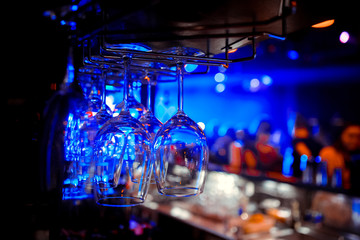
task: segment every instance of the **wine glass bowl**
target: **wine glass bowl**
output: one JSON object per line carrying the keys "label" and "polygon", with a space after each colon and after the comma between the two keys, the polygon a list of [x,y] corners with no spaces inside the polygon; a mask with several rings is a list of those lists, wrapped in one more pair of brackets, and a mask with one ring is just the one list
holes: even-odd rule
{"label": "wine glass bowl", "polygon": [[167,121],[155,137],[154,148],[154,165],[156,182],[160,193],[167,196],[184,197],[197,195],[203,192],[209,153],[205,135],[201,128],[183,112],[179,112]]}
{"label": "wine glass bowl", "polygon": [[132,206],[143,202],[146,196],[150,179],[151,170],[150,151],[150,141],[146,131],[140,122],[129,115],[122,114],[112,119],[99,130],[94,151],[96,164],[95,177],[98,188],[97,192],[98,196],[97,204],[111,206]]}

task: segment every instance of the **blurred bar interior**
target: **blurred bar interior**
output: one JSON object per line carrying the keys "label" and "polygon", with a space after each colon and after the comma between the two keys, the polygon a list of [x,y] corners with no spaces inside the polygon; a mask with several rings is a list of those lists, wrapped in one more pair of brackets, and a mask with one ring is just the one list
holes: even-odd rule
{"label": "blurred bar interior", "polygon": [[[348,0],[338,2],[289,0],[242,1],[230,0],[214,2],[202,0],[165,1],[161,0],[142,1],[57,0],[24,3],[22,7],[10,6],[15,10],[9,35],[12,67],[6,85],[7,106],[6,125],[11,133],[7,139],[12,157],[11,164],[17,175],[15,184],[19,202],[15,208],[17,234],[23,234],[25,239],[279,239],[301,240],[360,239],[360,27],[356,2]],[[69,170],[65,140],[77,138],[69,134],[69,123],[73,118],[71,104],[77,99],[96,94],[116,116],[123,97],[125,59],[132,56],[130,92],[138,103],[147,106],[148,98],[155,117],[165,124],[178,110],[178,61],[184,63],[183,107],[185,112],[205,133],[209,150],[206,181],[202,194],[190,197],[168,197],[158,193],[159,184],[150,184],[145,202],[133,207],[107,207],[96,204],[94,193],[90,190],[78,194],[81,178],[76,178],[76,182],[64,175]],[[101,104],[96,109],[86,110],[86,119],[96,116]],[[147,83],[150,75],[153,82],[148,92]],[[105,82],[105,88],[98,84],[100,78]],[[134,118],[139,113],[130,111]]]}

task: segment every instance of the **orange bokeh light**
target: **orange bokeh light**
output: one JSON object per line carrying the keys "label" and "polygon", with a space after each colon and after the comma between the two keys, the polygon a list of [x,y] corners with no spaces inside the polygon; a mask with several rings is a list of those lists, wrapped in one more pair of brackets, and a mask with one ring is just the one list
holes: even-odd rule
{"label": "orange bokeh light", "polygon": [[233,53],[237,51],[237,48],[233,49],[229,49],[228,52],[229,53]]}
{"label": "orange bokeh light", "polygon": [[330,26],[334,24],[335,20],[334,19],[328,20],[312,25],[312,28],[325,28]]}

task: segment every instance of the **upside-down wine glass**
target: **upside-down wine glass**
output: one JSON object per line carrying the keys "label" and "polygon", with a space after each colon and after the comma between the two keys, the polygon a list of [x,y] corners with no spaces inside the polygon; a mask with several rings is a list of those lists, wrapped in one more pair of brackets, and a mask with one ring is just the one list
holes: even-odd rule
{"label": "upside-down wine glass", "polygon": [[78,195],[78,188],[77,167],[80,154],[80,146],[79,142],[80,136],[80,127],[81,113],[84,107],[84,102],[82,98],[78,98],[70,102],[69,112],[66,123],[64,138],[64,171],[63,194],[63,198],[66,199],[73,198]]}
{"label": "upside-down wine glass", "polygon": [[90,106],[99,106],[100,108],[96,108],[97,112],[92,112],[94,109],[94,107],[89,107],[85,114],[85,118],[80,129],[80,146],[81,146],[79,162],[77,168],[77,172],[79,187],[86,191],[84,193],[91,193],[91,189],[93,189],[94,176],[95,172],[95,163],[93,157],[94,139],[98,130],[100,129],[102,125],[112,117],[111,109],[106,105],[106,74],[105,70],[102,70],[101,77],[93,78],[92,84],[93,88],[90,95]]}
{"label": "upside-down wine glass", "polygon": [[[151,80],[149,76],[145,76],[145,80],[147,80],[147,109],[146,113],[138,120],[145,126],[151,138],[151,142],[152,146],[155,136],[158,131],[162,126],[163,125],[161,121],[157,119],[152,110],[151,105]],[[151,179],[151,184],[155,184],[155,177],[153,172]],[[153,153],[152,155],[152,159],[154,157]]]}
{"label": "upside-down wine glass", "polygon": [[125,55],[123,58],[124,68],[124,106],[118,116],[109,120],[101,127],[96,136],[94,152],[94,157],[96,165],[95,174],[96,196],[97,204],[105,206],[122,207],[138,205],[144,202],[147,195],[150,180],[152,165],[150,158],[150,138],[144,126],[138,120],[131,116],[128,105],[130,84],[130,56]]}
{"label": "upside-down wine glass", "polygon": [[96,75],[84,74],[78,76],[78,85],[81,89],[82,97],[78,96],[77,100],[71,102],[69,113],[67,120],[67,125],[65,129],[64,141],[65,153],[65,159],[64,192],[63,197],[68,199],[71,198],[80,198],[85,197],[84,187],[89,175],[88,172],[91,153],[91,141],[98,129],[96,123],[94,126],[93,115],[97,113],[100,108],[100,100],[98,96],[98,79]]}
{"label": "upside-down wine glass", "polygon": [[176,64],[176,69],[178,85],[178,110],[176,114],[165,123],[155,136],[153,149],[154,158],[155,178],[158,190],[162,195],[177,197],[185,197],[197,195],[203,192],[209,155],[209,151],[205,134],[198,124],[188,117],[183,110],[183,85],[184,63],[180,57]]}

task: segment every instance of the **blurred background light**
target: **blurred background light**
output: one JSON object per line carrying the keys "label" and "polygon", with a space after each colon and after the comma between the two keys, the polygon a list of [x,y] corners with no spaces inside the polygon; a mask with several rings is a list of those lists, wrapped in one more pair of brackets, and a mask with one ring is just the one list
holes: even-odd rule
{"label": "blurred background light", "polygon": [[205,129],[205,124],[203,122],[199,122],[197,123],[199,127],[203,130]]}
{"label": "blurred background light", "polygon": [[335,20],[334,19],[328,20],[312,25],[312,28],[325,28],[330,26],[334,24]]}
{"label": "blurred background light", "polygon": [[251,80],[250,83],[250,91],[251,91],[253,92],[258,90],[260,85],[260,81],[256,78],[255,78]]}
{"label": "blurred background light", "polygon": [[252,88],[256,88],[260,85],[260,81],[257,79],[255,78],[251,80],[250,83],[250,87]]}
{"label": "blurred background light", "polygon": [[233,49],[229,49],[228,52],[229,53],[233,53],[237,51],[237,48]]}
{"label": "blurred background light", "polygon": [[220,72],[216,74],[215,74],[214,78],[216,82],[223,82],[225,79],[225,74],[224,74]]}
{"label": "blurred background light", "polygon": [[218,67],[219,72],[224,73],[228,68],[229,67],[223,64]]}
{"label": "blurred background light", "polygon": [[185,64],[185,66],[184,67],[186,72],[191,72],[195,71],[198,66],[199,65],[193,64]]}
{"label": "blurred background light", "polygon": [[284,154],[283,160],[282,173],[286,176],[291,176],[292,174],[292,165],[294,161],[293,153],[293,149],[291,147],[287,147]]}
{"label": "blurred background light", "polygon": [[301,154],[300,161],[300,170],[303,171],[305,170],[307,165],[308,157],[307,155],[303,154],[302,156]]}
{"label": "blurred background light", "polygon": [[227,123],[222,123],[224,124],[221,124],[218,130],[218,135],[221,136],[225,136],[227,132],[230,127]]}
{"label": "blurred background light", "polygon": [[268,34],[269,37],[280,40],[285,40],[286,38],[281,36],[270,34]]}
{"label": "blurred background light", "polygon": [[340,34],[340,35],[339,39],[341,43],[345,43],[344,44],[348,42],[350,38],[350,36],[348,32],[344,31]]}
{"label": "blurred background light", "polygon": [[216,92],[220,93],[224,91],[225,89],[225,85],[221,83],[220,83],[218,84],[217,84],[215,88]]}
{"label": "blurred background light", "polygon": [[72,5],[71,8],[72,11],[77,11],[78,10],[78,6],[76,5]]}
{"label": "blurred background light", "polygon": [[289,50],[287,54],[289,59],[293,60],[297,60],[299,57],[299,53],[298,52],[294,50]]}
{"label": "blurred background light", "polygon": [[272,85],[273,80],[272,79],[271,77],[267,75],[263,75],[261,79],[261,80],[264,85],[268,86]]}

